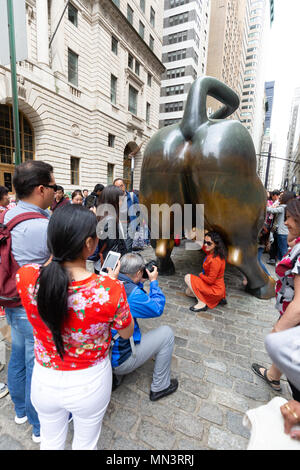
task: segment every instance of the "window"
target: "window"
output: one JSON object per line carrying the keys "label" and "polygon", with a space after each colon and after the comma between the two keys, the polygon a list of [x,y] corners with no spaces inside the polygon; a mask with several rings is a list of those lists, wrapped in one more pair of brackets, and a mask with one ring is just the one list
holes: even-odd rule
{"label": "window", "polygon": [[132,7],[131,9],[130,5],[127,4],[127,19],[132,25],[133,23],[133,12],[134,14]]}
{"label": "window", "polygon": [[78,27],[78,10],[70,3],[69,2],[68,9],[68,19],[74,26]]}
{"label": "window", "polygon": [[135,88],[130,85],[129,86],[129,97],[128,110],[132,113],[136,115],[137,115],[137,102],[138,92]]}
{"label": "window", "polygon": [[189,3],[189,0],[170,0],[170,8],[175,8],[175,7]]}
{"label": "window", "polygon": [[150,11],[150,23],[152,27],[155,27],[155,12],[153,8],[151,6]]}
{"label": "window", "polygon": [[146,123],[149,124],[150,124],[150,119],[151,107],[150,103],[147,102],[146,105]]}
{"label": "window", "polygon": [[117,86],[117,77],[116,77],[113,75],[111,75],[111,103],[116,104]]}
{"label": "window", "polygon": [[144,39],[145,32],[145,28],[144,24],[140,21],[139,22],[139,32],[140,36]]}
{"label": "window", "polygon": [[[0,105],[0,164],[13,164],[15,156],[14,138],[13,119],[12,107],[7,105]],[[21,157],[21,162],[34,159],[34,137],[33,130],[29,122],[23,114],[24,113],[19,112],[20,133]]]}
{"label": "window", "polygon": [[113,0],[113,3],[118,7],[120,7],[120,0]]}
{"label": "window", "polygon": [[145,13],[145,0],[140,0],[140,6],[141,10]]}
{"label": "window", "polygon": [[167,70],[167,74],[166,74],[168,79],[173,78],[177,78],[185,76],[185,67],[181,67],[179,68],[171,69]]}
{"label": "window", "polygon": [[188,36],[187,37],[188,32],[186,31],[179,31],[181,32],[172,33],[174,34],[169,34],[168,39],[168,44],[178,43],[179,42],[186,41]]}
{"label": "window", "polygon": [[73,85],[77,87],[78,85],[78,55],[75,53],[70,49],[68,49],[68,81]]}
{"label": "window", "polygon": [[147,84],[150,88],[152,85],[152,76],[149,72],[147,75]]}
{"label": "window", "polygon": [[116,55],[118,55],[118,41],[113,35],[112,37],[111,48],[112,52]]}
{"label": "window", "polygon": [[113,184],[114,176],[114,165],[109,163],[107,165],[107,185],[111,185]]}
{"label": "window", "polygon": [[169,19],[169,26],[174,26],[180,24],[181,24],[188,21],[188,12],[185,12],[180,14],[172,16]]}
{"label": "window", "polygon": [[182,111],[183,109],[183,101],[179,102],[167,103],[165,105],[165,112],[171,112]]}
{"label": "window", "polygon": [[149,46],[152,51],[154,48],[154,39],[150,34],[149,39]]}
{"label": "window", "polygon": [[135,64],[135,72],[138,76],[140,73],[140,64],[136,59]]}
{"label": "window", "polygon": [[71,166],[71,184],[74,185],[78,186],[80,184],[79,179],[79,165],[80,159],[76,157],[71,157],[70,168]]}
{"label": "window", "polygon": [[114,148],[115,146],[115,135],[113,135],[109,133],[108,136],[108,146]]}
{"label": "window", "polygon": [[168,52],[167,57],[167,61],[170,62],[185,59],[186,57],[186,49],[181,49],[183,50],[171,51],[173,52]]}
{"label": "window", "polygon": [[166,94],[167,96],[180,94],[184,93],[184,84],[182,84],[178,85],[170,86],[166,87]]}
{"label": "window", "polygon": [[134,63],[134,59],[132,55],[129,52],[128,55],[128,67],[133,70]]}

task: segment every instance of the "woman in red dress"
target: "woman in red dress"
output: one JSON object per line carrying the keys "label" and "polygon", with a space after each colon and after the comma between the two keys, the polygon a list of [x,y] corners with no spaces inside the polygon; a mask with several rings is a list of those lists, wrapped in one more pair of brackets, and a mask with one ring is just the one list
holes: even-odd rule
{"label": "woman in red dress", "polygon": [[205,311],[209,308],[212,309],[219,304],[225,304],[227,303],[225,299],[226,295],[224,278],[224,274],[226,262],[226,247],[220,235],[216,232],[208,232],[205,236],[204,243],[202,249],[207,255],[203,263],[203,270],[198,276],[191,274],[187,274],[185,277],[185,283],[187,284],[186,295],[192,297],[196,297],[199,302],[189,309],[194,312]]}

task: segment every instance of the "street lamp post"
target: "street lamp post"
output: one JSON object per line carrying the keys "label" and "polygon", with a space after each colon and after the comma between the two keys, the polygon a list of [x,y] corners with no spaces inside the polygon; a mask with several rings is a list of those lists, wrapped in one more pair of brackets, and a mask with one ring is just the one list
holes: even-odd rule
{"label": "street lamp post", "polygon": [[15,31],[14,24],[13,0],[7,0],[8,29],[9,37],[10,58],[11,72],[11,85],[12,89],[13,109],[14,136],[15,154],[15,165],[19,165],[21,162],[20,139],[19,113],[18,104],[18,89],[17,84],[16,61]]}

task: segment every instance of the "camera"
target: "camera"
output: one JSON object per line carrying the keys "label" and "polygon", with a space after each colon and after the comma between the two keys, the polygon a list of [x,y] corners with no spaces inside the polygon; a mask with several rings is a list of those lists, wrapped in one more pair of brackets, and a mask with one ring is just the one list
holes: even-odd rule
{"label": "camera", "polygon": [[147,263],[146,264],[143,271],[143,279],[148,279],[148,275],[146,270],[147,268],[149,272],[153,272],[154,268],[154,266],[158,267],[157,262],[154,260],[152,260]]}

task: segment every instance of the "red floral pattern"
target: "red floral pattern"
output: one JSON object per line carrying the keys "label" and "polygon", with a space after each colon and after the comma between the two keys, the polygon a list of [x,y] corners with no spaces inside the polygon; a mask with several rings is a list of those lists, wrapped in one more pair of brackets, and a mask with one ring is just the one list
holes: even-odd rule
{"label": "red floral pattern", "polygon": [[296,243],[294,247],[289,249],[287,254],[277,265],[275,271],[278,277],[276,284],[276,307],[279,311],[280,315],[284,314],[289,304],[294,298],[294,276],[300,274],[300,237],[296,239]]}
{"label": "red floral pattern", "polygon": [[29,320],[33,327],[35,343],[35,355],[37,362],[43,366],[59,370],[66,370],[83,369],[95,365],[108,356],[111,339],[111,328],[118,330],[128,327],[132,319],[123,284],[106,276],[100,276],[93,274],[88,278],[79,282],[72,282],[69,287],[68,308],[68,317],[63,326],[62,331],[65,353],[63,361],[58,354],[51,333],[39,315],[36,302],[38,286],[37,281],[39,274],[40,266],[32,264],[21,267],[16,277],[18,291]]}

